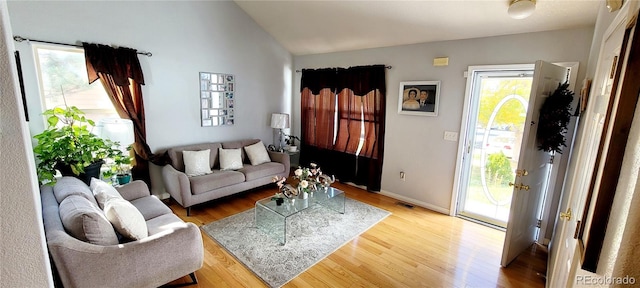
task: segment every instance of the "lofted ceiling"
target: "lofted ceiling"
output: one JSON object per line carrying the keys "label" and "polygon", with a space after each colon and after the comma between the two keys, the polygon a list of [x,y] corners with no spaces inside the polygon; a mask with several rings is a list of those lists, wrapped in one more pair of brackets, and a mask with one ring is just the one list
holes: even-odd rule
{"label": "lofted ceiling", "polygon": [[510,0],[434,0],[412,1],[329,1],[297,0],[280,1],[264,0],[254,1],[234,0],[237,4],[261,26],[294,55],[316,54],[419,43],[483,37],[594,26],[599,8],[604,5],[604,0],[537,0],[535,12],[530,17],[521,20],[511,19],[507,13]]}

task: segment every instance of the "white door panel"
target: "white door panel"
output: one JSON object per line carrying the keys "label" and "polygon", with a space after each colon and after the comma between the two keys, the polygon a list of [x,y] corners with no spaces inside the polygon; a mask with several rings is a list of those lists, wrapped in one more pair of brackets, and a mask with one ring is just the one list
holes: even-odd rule
{"label": "white door panel", "polygon": [[567,69],[542,61],[536,61],[535,69],[525,124],[521,147],[520,157],[518,163],[518,171],[528,171],[527,175],[516,176],[510,214],[506,232],[501,265],[505,267],[535,242],[537,223],[540,212],[541,196],[546,188],[549,174],[549,165],[550,153],[538,150],[536,140],[537,123],[540,109],[545,100],[560,84],[566,82]]}

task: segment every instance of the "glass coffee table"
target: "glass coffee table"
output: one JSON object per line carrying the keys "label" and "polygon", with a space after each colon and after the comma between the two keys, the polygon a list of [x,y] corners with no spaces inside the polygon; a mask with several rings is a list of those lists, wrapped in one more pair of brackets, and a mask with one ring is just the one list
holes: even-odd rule
{"label": "glass coffee table", "polygon": [[343,191],[329,186],[326,191],[320,189],[309,194],[307,199],[301,199],[297,198],[293,201],[285,198],[283,203],[279,206],[270,197],[258,200],[255,205],[255,222],[257,227],[264,232],[277,240],[283,245],[286,243],[286,222],[288,218],[316,204],[318,204],[343,214],[345,213],[345,195]]}

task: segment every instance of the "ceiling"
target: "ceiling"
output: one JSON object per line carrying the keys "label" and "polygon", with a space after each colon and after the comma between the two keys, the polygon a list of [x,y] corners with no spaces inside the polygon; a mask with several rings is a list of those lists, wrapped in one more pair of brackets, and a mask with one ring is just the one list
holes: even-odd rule
{"label": "ceiling", "polygon": [[256,1],[234,0],[237,4],[261,26],[294,55],[315,54],[429,42],[472,38],[593,26],[600,6],[604,5],[604,0],[537,0],[535,13],[526,19],[518,20],[510,18],[507,13],[510,0],[434,0],[412,1],[331,1],[296,0],[280,1],[262,0]]}

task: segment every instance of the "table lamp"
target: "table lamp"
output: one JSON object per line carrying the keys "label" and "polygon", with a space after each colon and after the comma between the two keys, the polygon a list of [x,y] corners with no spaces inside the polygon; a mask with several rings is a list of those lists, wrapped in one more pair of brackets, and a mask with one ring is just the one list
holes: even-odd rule
{"label": "table lamp", "polygon": [[278,140],[279,138],[278,145],[279,152],[283,150],[283,134],[282,129],[288,128],[290,127],[289,122],[289,114],[283,113],[273,113],[271,117],[271,127],[275,129],[278,129]]}

